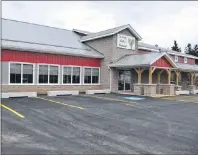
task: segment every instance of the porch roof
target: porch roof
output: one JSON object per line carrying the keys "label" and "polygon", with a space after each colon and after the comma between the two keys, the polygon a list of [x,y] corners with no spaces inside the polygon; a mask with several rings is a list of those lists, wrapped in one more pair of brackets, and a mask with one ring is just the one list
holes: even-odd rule
{"label": "porch roof", "polygon": [[177,68],[177,67],[176,63],[172,61],[172,60],[167,54],[163,52],[164,53],[150,53],[140,54],[136,54],[126,55],[118,60],[112,64],[108,65],[111,67],[130,67],[145,66],[149,67],[150,66],[159,59],[164,56],[165,56],[168,61],[173,67]]}
{"label": "porch roof", "polygon": [[177,68],[181,70],[192,71],[198,72],[198,65],[194,65],[182,63],[177,63]]}

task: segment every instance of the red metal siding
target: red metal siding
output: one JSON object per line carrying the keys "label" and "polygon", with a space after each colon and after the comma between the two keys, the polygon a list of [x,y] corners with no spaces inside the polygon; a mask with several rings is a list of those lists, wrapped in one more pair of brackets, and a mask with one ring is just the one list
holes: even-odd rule
{"label": "red metal siding", "polygon": [[164,67],[173,68],[173,67],[165,57],[162,57],[159,59],[150,66]]}
{"label": "red metal siding", "polygon": [[2,50],[1,62],[2,61],[14,61],[21,62],[40,63],[54,64],[67,65],[72,65],[85,66],[100,67],[100,59],[96,58],[90,58],[77,56],[63,55],[54,54],[42,53],[30,52],[22,51],[6,50]]}
{"label": "red metal siding", "polygon": [[[195,59],[189,58],[187,58],[187,64],[191,64],[194,65],[195,63]],[[180,56],[178,56],[178,62],[180,63],[184,63],[184,57]],[[171,55],[171,56],[173,60],[174,62],[175,60],[175,55]]]}

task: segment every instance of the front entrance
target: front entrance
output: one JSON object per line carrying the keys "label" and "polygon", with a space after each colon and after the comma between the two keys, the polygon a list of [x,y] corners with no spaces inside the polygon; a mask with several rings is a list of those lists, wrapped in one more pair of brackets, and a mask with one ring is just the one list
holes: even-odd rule
{"label": "front entrance", "polygon": [[123,70],[119,70],[118,85],[118,90],[121,91],[130,91],[131,89],[131,71]]}

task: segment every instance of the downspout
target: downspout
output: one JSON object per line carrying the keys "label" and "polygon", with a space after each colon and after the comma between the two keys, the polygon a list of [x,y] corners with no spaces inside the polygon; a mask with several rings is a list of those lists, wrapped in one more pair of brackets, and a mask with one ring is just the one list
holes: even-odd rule
{"label": "downspout", "polygon": [[110,72],[109,77],[110,89],[110,93],[112,89],[111,82],[112,75],[111,74],[111,68],[108,66]]}

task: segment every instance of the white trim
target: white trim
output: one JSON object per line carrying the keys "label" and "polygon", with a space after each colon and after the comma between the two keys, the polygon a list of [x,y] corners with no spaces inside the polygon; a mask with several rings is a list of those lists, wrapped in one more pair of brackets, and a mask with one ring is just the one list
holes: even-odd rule
{"label": "white trim", "polygon": [[175,56],[174,59],[175,57],[174,61],[177,62],[178,62],[178,55],[173,55]]}
{"label": "white trim", "polygon": [[[121,31],[128,28],[131,33],[137,38],[139,39],[137,40],[141,40],[143,38],[129,25],[127,25],[122,28],[118,29],[118,30],[111,33],[107,33],[102,35],[99,35],[85,39],[84,40],[82,36],[82,39],[80,40],[81,42],[88,41],[96,39],[110,36],[120,32]],[[97,34],[98,33],[93,33],[89,35]],[[85,35],[85,38],[89,36],[88,34],[86,37]],[[106,31],[108,31],[107,29]]]}
{"label": "white trim", "polygon": [[[60,79],[59,81],[60,77],[60,65],[56,64],[52,64],[42,63],[37,63],[38,70],[37,71],[37,83],[36,81],[37,85],[60,85]],[[39,71],[40,65],[43,65],[48,66],[48,83],[39,83]],[[49,82],[50,78],[50,73],[49,75],[50,71],[50,66],[57,66],[58,68],[58,83],[50,83],[50,80]]]}
{"label": "white trim", "polygon": [[145,47],[138,47],[138,49],[147,50],[151,51],[150,52],[154,51],[155,52],[161,52],[159,50],[147,48]]}
{"label": "white trim", "polygon": [[[82,81],[82,66],[72,65],[62,65],[62,73],[61,78],[62,76],[61,84],[64,85],[73,85],[71,86],[77,85],[81,85],[82,84],[81,79]],[[71,83],[67,83],[63,83],[63,73],[64,67],[71,67],[72,68],[71,71]],[[73,74],[73,67],[79,67],[80,69],[80,83],[72,83],[73,82],[72,78]]]}
{"label": "white trim", "polygon": [[[101,85],[100,82],[100,67],[95,67],[83,66],[83,85]],[[99,72],[98,83],[92,83],[92,69],[94,68],[99,69]],[[84,83],[84,79],[85,71],[86,68],[90,69],[91,67],[91,83]]]}
{"label": "white trim", "polygon": [[[8,85],[35,85],[35,63],[24,62],[20,62],[10,61],[8,63],[9,70],[8,68]],[[21,66],[21,83],[10,83],[10,64],[15,64],[13,63],[18,64],[22,65]],[[28,64],[33,66],[33,71],[32,76],[33,74],[33,80],[32,78],[33,82],[34,83],[23,83],[23,66],[24,64]]]}
{"label": "white trim", "polygon": [[188,58],[186,57],[184,57],[184,63],[188,63]]}

